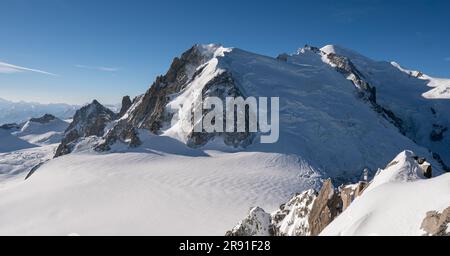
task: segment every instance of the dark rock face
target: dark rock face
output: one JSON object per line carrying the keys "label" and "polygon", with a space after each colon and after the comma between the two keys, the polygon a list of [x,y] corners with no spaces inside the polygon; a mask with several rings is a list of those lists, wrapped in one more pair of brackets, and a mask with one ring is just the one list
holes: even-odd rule
{"label": "dark rock face", "polygon": [[448,129],[448,128],[442,125],[437,124],[433,124],[433,129],[430,135],[430,140],[435,141],[441,141],[443,139],[444,135],[444,134]]}
{"label": "dark rock face", "polygon": [[312,236],[316,236],[335,218],[342,212],[342,200],[339,195],[335,191],[330,179],[327,179],[324,183],[313,205],[309,216],[308,221],[310,225],[310,231]]}
{"label": "dark rock face", "polygon": [[430,163],[426,161],[426,159],[422,157],[414,156],[414,160],[418,163],[422,171],[422,174],[427,178],[431,178],[432,176],[432,167]]}
{"label": "dark rock face", "polygon": [[277,56],[277,58],[278,60],[286,62],[288,60],[289,56],[287,53],[283,53]]}
{"label": "dark rock face", "polygon": [[107,123],[113,121],[117,116],[110,110],[99,103],[98,101],[94,100],[92,103],[79,109],[75,114],[72,122],[66,130],[65,135],[61,143],[56,150],[55,157],[61,156],[70,153],[75,145],[75,144],[79,138],[91,136],[103,136],[105,127],[106,127]]}
{"label": "dark rock face", "polygon": [[118,115],[118,117],[122,117],[128,110],[131,107],[132,103],[132,102],[129,96],[124,96],[122,99],[121,109]]}
{"label": "dark rock face", "polygon": [[[227,97],[245,97],[238,87],[230,73],[224,72],[216,77],[206,84],[202,91],[203,100],[208,97],[219,97],[224,103],[226,98]],[[234,147],[242,146],[244,147],[250,144],[255,135],[247,131],[245,132],[234,132],[218,133],[196,132],[192,131],[188,137],[189,137],[187,144],[188,146],[195,147],[201,146],[205,144],[213,137],[219,136],[223,138],[225,144]],[[250,113],[251,114],[256,114],[247,112],[246,115],[246,123],[248,123]],[[209,112],[203,111],[203,117]],[[224,112],[223,120],[226,120],[226,116]],[[236,110],[235,112],[235,118],[237,115]],[[224,131],[225,127],[223,127]]]}
{"label": "dark rock face", "polygon": [[119,120],[115,126],[104,136],[105,142],[97,146],[96,146],[95,150],[100,151],[106,151],[110,150],[110,146],[119,141],[127,144],[131,147],[136,147],[142,144],[141,140],[139,138],[137,130],[132,126],[124,120]]}
{"label": "dark rock face", "polygon": [[450,236],[450,232],[448,232],[448,225],[450,225],[450,206],[449,206],[440,213],[436,211],[430,211],[426,213],[426,216],[423,221],[421,225],[421,229],[425,231],[424,235],[429,236]]}
{"label": "dark rock face", "polygon": [[0,126],[0,129],[8,130],[12,131],[16,131],[21,129],[20,125],[19,125],[15,123],[10,123],[8,124],[4,124]]}
{"label": "dark rock face", "polygon": [[407,130],[405,127],[403,120],[395,115],[395,113],[388,109],[377,104],[373,106],[375,110],[382,115],[395,126],[396,126],[401,134],[406,135]]}
{"label": "dark rock face", "polygon": [[31,122],[42,123],[42,124],[47,123],[56,119],[56,117],[50,114],[45,114],[44,116],[37,118],[31,118],[30,120]]}
{"label": "dark rock face", "polygon": [[318,54],[324,53],[317,47],[306,44],[304,47],[305,50],[308,50]]}
{"label": "dark rock face", "polygon": [[193,70],[207,61],[201,53],[197,46],[194,46],[180,56],[180,58],[175,57],[167,73],[163,76],[158,76],[147,92],[143,95],[135,99],[133,103],[134,109],[130,111],[127,119],[119,121],[109,133],[105,135],[105,142],[96,148],[98,150],[109,150],[111,145],[118,141],[126,142],[131,146],[136,146],[140,144],[136,129],[145,129],[150,130],[153,134],[158,134],[163,124],[170,121],[172,116],[165,112],[165,107],[169,101],[170,95],[181,91],[188,81],[197,75],[197,73],[191,74]]}
{"label": "dark rock face", "polygon": [[334,64],[337,71],[343,74],[348,77],[351,77],[351,80],[354,84],[360,91],[361,96],[367,99],[371,102],[376,103],[376,88],[369,85],[364,76],[358,70],[350,60],[346,57],[337,55],[333,53],[329,53],[327,56],[330,62]]}
{"label": "dark rock face", "polygon": [[26,176],[25,179],[26,180],[32,176],[39,168],[47,162],[48,161],[45,161],[41,162],[32,167]]}
{"label": "dark rock face", "polygon": [[156,81],[152,85],[148,91],[143,95],[140,104],[130,114],[128,121],[133,127],[147,129],[156,134],[158,133],[164,122],[170,121],[170,116],[165,115],[165,107],[167,104],[169,99],[169,95],[180,92],[189,80],[196,76],[196,74],[191,75],[190,73],[192,69],[198,67],[207,61],[201,53],[197,46],[194,46],[187,51],[179,58],[174,59],[166,75],[157,77]]}
{"label": "dark rock face", "polygon": [[[258,233],[262,226],[269,231],[269,235],[274,236],[316,236],[352,203],[354,199],[362,194],[364,190],[368,187],[369,183],[361,180],[359,183],[340,187],[339,189],[335,189],[330,178],[323,183],[321,190],[317,192],[312,189],[304,191],[299,194],[297,194],[286,203],[281,205],[279,209],[271,214],[269,224],[267,224],[267,214],[261,209],[257,207],[252,209],[247,217],[231,230],[226,234],[232,236],[247,235],[253,235]],[[253,212],[256,208],[261,214],[258,215]],[[256,231],[255,227],[260,227]],[[265,223],[263,226],[259,223]]]}

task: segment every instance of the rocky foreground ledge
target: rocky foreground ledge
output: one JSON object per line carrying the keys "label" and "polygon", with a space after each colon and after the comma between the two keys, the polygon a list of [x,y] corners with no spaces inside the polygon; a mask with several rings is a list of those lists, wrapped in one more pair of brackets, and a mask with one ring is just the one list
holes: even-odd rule
{"label": "rocky foreground ledge", "polygon": [[[370,182],[362,181],[355,184],[342,185],[335,189],[330,179],[324,181],[320,192],[310,189],[297,194],[286,203],[281,205],[278,210],[268,213],[259,207],[251,208],[249,214],[232,229],[226,232],[226,236],[306,236],[329,235],[429,235],[450,236],[450,198],[445,196],[449,194],[450,174],[443,174],[433,178],[431,166],[425,159],[418,157],[411,151],[405,151],[400,154],[383,169],[378,171],[374,178]],[[377,230],[370,230],[370,227],[378,226]],[[411,203],[416,207],[408,207]],[[393,207],[385,208],[393,204]]]}

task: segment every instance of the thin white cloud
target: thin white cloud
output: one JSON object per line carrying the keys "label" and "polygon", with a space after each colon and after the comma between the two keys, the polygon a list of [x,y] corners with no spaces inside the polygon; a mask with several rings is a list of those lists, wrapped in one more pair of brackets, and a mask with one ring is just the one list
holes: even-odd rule
{"label": "thin white cloud", "polygon": [[26,72],[33,72],[47,75],[56,76],[58,75],[52,73],[36,69],[26,68],[27,67],[18,66],[11,64],[3,62],[0,62],[0,73],[11,74],[11,73]]}
{"label": "thin white cloud", "polygon": [[450,63],[450,57],[448,57],[444,58],[445,61],[449,61]]}
{"label": "thin white cloud", "polygon": [[75,65],[75,67],[85,69],[95,70],[109,72],[115,72],[119,70],[119,68],[112,67],[96,66],[79,65]]}

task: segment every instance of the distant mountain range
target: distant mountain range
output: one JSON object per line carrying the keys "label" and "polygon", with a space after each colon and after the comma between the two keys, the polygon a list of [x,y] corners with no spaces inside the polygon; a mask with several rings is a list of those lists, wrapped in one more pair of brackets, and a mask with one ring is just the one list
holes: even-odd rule
{"label": "distant mountain range", "polygon": [[[8,123],[21,123],[26,121],[30,119],[30,118],[42,116],[46,114],[50,114],[55,116],[61,119],[71,119],[75,113],[75,111],[81,107],[80,105],[74,105],[62,103],[57,103],[45,104],[33,102],[24,102],[26,101],[15,102],[0,98],[0,125]],[[105,106],[113,110],[111,111],[117,112],[120,108],[120,104],[110,104]]]}
{"label": "distant mountain range", "polygon": [[41,116],[45,114],[51,114],[59,118],[63,119],[67,119],[72,117],[79,106],[75,105],[71,105],[62,103],[54,104],[46,104],[31,102],[19,101],[21,102],[15,102],[7,100],[0,98],[0,124],[11,123],[20,123],[29,120],[30,118],[37,117]]}

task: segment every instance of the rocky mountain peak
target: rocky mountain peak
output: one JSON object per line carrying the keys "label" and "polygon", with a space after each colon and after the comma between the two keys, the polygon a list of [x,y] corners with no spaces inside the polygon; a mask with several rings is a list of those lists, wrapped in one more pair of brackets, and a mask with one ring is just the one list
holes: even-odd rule
{"label": "rocky mountain peak", "polygon": [[[196,69],[207,61],[203,48],[199,45],[195,45],[180,56],[174,58],[170,67],[166,74],[162,76],[158,76],[153,84],[149,88],[146,93],[136,99],[133,108],[128,114],[127,118],[118,121],[110,131],[105,136],[105,142],[97,147],[98,150],[108,150],[113,143],[120,141],[127,143],[131,146],[136,146],[141,143],[138,137],[137,129],[148,129],[153,133],[158,134],[163,124],[170,121],[170,116],[164,111],[171,95],[180,92],[196,73]],[[124,99],[126,102],[128,105],[128,100]]]}
{"label": "rocky mountain peak", "polygon": [[104,134],[106,125],[110,122],[116,119],[116,114],[109,109],[105,107],[96,100],[93,100],[91,103],[85,106],[78,110],[75,114],[72,122],[66,130],[64,134],[64,137],[55,154],[55,158],[56,157],[70,153],[72,151],[73,147],[77,140],[83,137],[94,136],[103,136]]}
{"label": "rocky mountain peak", "polygon": [[[197,44],[193,46],[180,56],[175,58],[166,74],[162,76],[158,76],[147,92],[143,95],[136,99],[126,118],[117,122],[114,127],[106,135],[104,144],[96,149],[109,150],[109,146],[118,141],[126,142],[130,145],[140,145],[137,129],[146,129],[155,134],[160,134],[164,126],[170,125],[174,112],[168,111],[167,105],[175,96],[189,89],[187,87],[193,85],[191,84],[203,74],[209,60],[224,53],[228,49],[216,44],[202,45]],[[202,98],[210,96],[224,97],[229,96],[242,96],[231,73],[224,71],[209,78],[198,93],[200,93]],[[193,147],[203,145],[213,137],[219,134],[212,134],[200,132],[196,133],[192,131],[187,137],[186,144]],[[248,142],[250,135],[246,133],[242,134],[220,134],[224,136],[225,144],[236,145]],[[194,107],[192,101],[190,103]]]}
{"label": "rocky mountain peak", "polygon": [[127,95],[122,98],[121,108],[119,113],[118,116],[121,117],[126,113],[131,106],[132,104],[132,102],[129,96]]}

